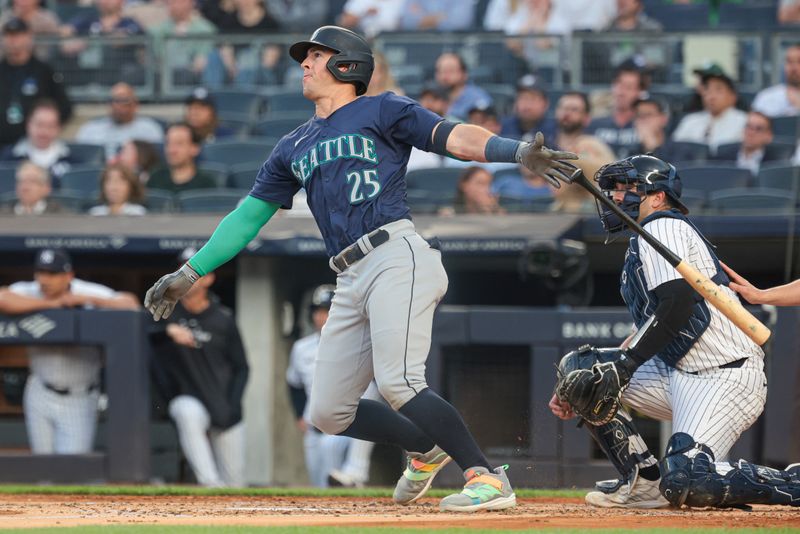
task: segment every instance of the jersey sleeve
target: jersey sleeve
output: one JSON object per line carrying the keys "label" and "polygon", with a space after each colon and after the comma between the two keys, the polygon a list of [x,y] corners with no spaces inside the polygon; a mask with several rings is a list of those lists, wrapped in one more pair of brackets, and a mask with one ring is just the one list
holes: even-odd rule
{"label": "jersey sleeve", "polygon": [[[692,238],[689,225],[681,220],[665,217],[654,220],[646,225],[646,230],[678,256],[685,259],[689,257],[689,245]],[[643,268],[643,272],[648,290],[653,290],[663,283],[680,278],[680,273],[664,258],[660,255],[643,239],[639,237],[639,244],[640,258]]]}
{"label": "jersey sleeve", "polygon": [[20,282],[15,282],[8,286],[8,290],[18,295],[33,297],[39,296],[38,285],[34,282],[22,281]]}
{"label": "jersey sleeve", "polygon": [[286,380],[289,385],[293,387],[300,388],[304,387],[301,374],[298,365],[299,356],[297,343],[295,342],[290,352],[289,364],[286,373]]}
{"label": "jersey sleeve", "polygon": [[291,209],[293,197],[301,187],[299,183],[286,165],[285,144],[280,141],[259,171],[249,195],[261,200],[278,204],[285,209]]}
{"label": "jersey sleeve", "polygon": [[378,121],[382,130],[395,139],[425,151],[430,151],[432,147],[432,134],[434,127],[444,118],[424,108],[416,102],[405,96],[399,96],[392,93],[386,93],[382,100]]}

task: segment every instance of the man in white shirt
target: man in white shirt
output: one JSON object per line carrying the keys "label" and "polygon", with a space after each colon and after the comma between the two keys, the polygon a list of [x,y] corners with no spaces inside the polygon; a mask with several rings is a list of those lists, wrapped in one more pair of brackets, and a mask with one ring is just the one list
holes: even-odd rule
{"label": "man in white shirt", "polygon": [[76,142],[101,145],[105,147],[107,161],[112,159],[125,142],[136,139],[153,143],[163,143],[164,133],[162,128],[153,118],[137,116],[138,100],[133,87],[125,83],[117,83],[111,89],[109,116],[91,120],[84,124],[77,133]]}
{"label": "man in white shirt", "polygon": [[[39,345],[28,348],[30,375],[25,387],[23,406],[31,451],[35,454],[81,454],[91,452],[95,433],[97,404],[100,388],[101,355],[97,347],[83,346]],[[34,281],[14,283],[7,288],[0,288],[0,314],[27,314],[54,308],[88,307],[135,310],[139,308],[138,300],[133,294],[116,292],[108,287],[75,278],[70,257],[63,249],[43,249],[37,254],[34,266]]]}
{"label": "man in white shirt", "polygon": [[737,95],[733,81],[718,64],[711,64],[705,68],[697,69],[693,72],[701,76],[701,86],[700,90],[704,110],[686,115],[678,125],[673,135],[673,140],[677,142],[695,142],[708,144],[713,154],[718,145],[738,142],[742,140],[744,129],[747,119],[747,113],[735,108]]}
{"label": "man in white shirt", "polygon": [[396,30],[399,25],[402,11],[404,7],[404,2],[395,0],[348,0],[344,6],[338,22],[342,26],[352,29],[360,29],[367,38],[372,38],[382,32]]}
{"label": "man in white shirt", "polygon": [[787,48],[784,59],[784,71],[785,83],[772,86],[764,89],[757,94],[752,105],[753,109],[771,117],[794,116],[800,115],[800,42]]}

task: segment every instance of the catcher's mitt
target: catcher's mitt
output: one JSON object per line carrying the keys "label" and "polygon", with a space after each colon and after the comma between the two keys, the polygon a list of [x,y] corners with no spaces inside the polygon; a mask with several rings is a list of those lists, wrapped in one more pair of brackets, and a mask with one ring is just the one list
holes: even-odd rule
{"label": "catcher's mitt", "polygon": [[603,348],[599,349],[586,345],[567,354],[561,359],[557,372],[556,394],[560,401],[569,403],[577,414],[581,416],[587,423],[598,426],[609,422],[619,409],[621,396],[628,384],[632,373],[627,366],[628,358],[624,358],[624,351],[617,348]]}

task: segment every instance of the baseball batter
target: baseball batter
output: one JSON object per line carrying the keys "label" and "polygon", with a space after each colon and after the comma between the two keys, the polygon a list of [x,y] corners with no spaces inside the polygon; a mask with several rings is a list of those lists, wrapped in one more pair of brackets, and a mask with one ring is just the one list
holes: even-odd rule
{"label": "baseball batter", "polygon": [[[636,234],[629,243],[621,279],[621,294],[633,317],[636,331],[619,349],[594,349],[586,346],[566,356],[561,365],[575,358],[593,358],[590,375],[593,386],[564,398],[554,396],[549,405],[556,415],[565,419],[573,416],[572,408],[581,405],[581,394],[602,400],[593,405],[599,411],[605,401],[623,391],[621,403],[655,419],[671,420],[674,432],[660,465],[648,450],[628,414],[622,409],[606,422],[586,426],[623,477],[619,480],[600,482],[586,497],[587,503],[600,507],[655,508],[670,506],[735,506],[752,503],[800,504],[800,481],[796,473],[782,472],[740,461],[733,467],[725,461],[733,444],[763,411],[767,389],[762,350],[712,306],[699,297],[673,267]],[[658,240],[734,296],[713,247],[685,216],[689,212],[680,200],[681,182],[674,166],[650,155],[638,155],[604,166],[596,175],[600,188]],[[599,215],[606,230],[611,234],[625,229],[620,218],[604,207]]]}
{"label": "baseball batter", "polygon": [[[434,309],[445,293],[448,281],[438,252],[416,233],[405,199],[405,173],[411,147],[459,158],[478,161],[518,162],[558,184],[568,166],[558,159],[576,159],[574,154],[545,149],[541,134],[531,143],[497,137],[479,126],[452,123],[425,109],[412,100],[389,93],[364,97],[374,66],[373,54],[363,37],[339,27],[327,26],[316,29],[310,40],[294,43],[289,55],[301,65],[303,94],[317,106],[314,117],[282,138],[260,170],[249,196],[222,221],[206,245],[179,270],[161,278],[148,292],[144,303],[156,319],[169,315],[177,299],[199,278],[238,254],[280,207],[291,208],[293,195],[303,187],[330,256],[330,267],[339,274],[329,320],[322,332],[309,409],[313,425],[328,434],[339,434],[368,441],[394,443],[409,451],[409,463],[394,492],[395,501],[406,505],[424,495],[437,472],[452,458],[464,472],[466,483],[463,491],[443,499],[440,509],[462,511],[509,508],[517,502],[503,467],[492,468],[454,408],[426,386],[425,373]],[[391,407],[361,398],[372,378]]]}
{"label": "baseball batter", "polygon": [[[24,390],[23,407],[31,451],[35,454],[78,454],[91,452],[95,436],[102,358],[98,347],[82,346],[36,345],[28,349],[30,374]],[[105,286],[75,278],[71,260],[66,251],[59,249],[44,249],[37,253],[34,265],[34,281],[17,282],[0,291],[0,313],[13,314],[27,314],[55,308],[87,307],[119,309],[139,309],[138,301],[132,294],[117,292]]]}

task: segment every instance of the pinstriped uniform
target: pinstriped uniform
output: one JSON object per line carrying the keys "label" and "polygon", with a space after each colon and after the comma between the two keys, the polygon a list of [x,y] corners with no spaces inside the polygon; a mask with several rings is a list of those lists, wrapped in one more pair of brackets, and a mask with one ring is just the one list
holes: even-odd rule
{"label": "pinstriped uniform", "polygon": [[[766,379],[763,369],[763,351],[714,307],[701,302],[696,307],[688,328],[679,332],[685,339],[670,344],[664,352],[648,361],[637,370],[623,396],[625,404],[653,418],[673,421],[673,432],[686,432],[699,442],[709,446],[718,460],[724,460],[735,441],[762,413],[766,397]],[[642,309],[632,311],[635,318],[653,314],[658,303],[654,301],[654,289],[663,283],[680,278],[680,274],[642,239],[637,236],[632,238],[622,282],[622,293],[630,307],[634,300]],[[645,228],[672,251],[711,279],[718,278],[718,260],[705,240],[689,222],[679,215],[664,214],[645,223]],[[719,368],[723,365],[745,359],[740,368]],[[675,347],[680,345],[686,349],[682,357],[675,358]],[[722,291],[736,297],[728,287],[722,287]]]}
{"label": "pinstriped uniform", "polygon": [[[24,410],[28,435],[32,452],[38,454],[74,454],[90,452],[94,440],[100,373],[102,360],[98,347],[82,346],[41,345],[28,348],[31,375],[24,391]],[[118,294],[106,286],[73,278],[69,288],[73,294],[113,299]],[[17,282],[8,287],[11,292],[31,297],[43,298],[39,284],[35,282]],[[48,388],[45,384],[63,391],[69,390],[69,394],[60,394]]]}

